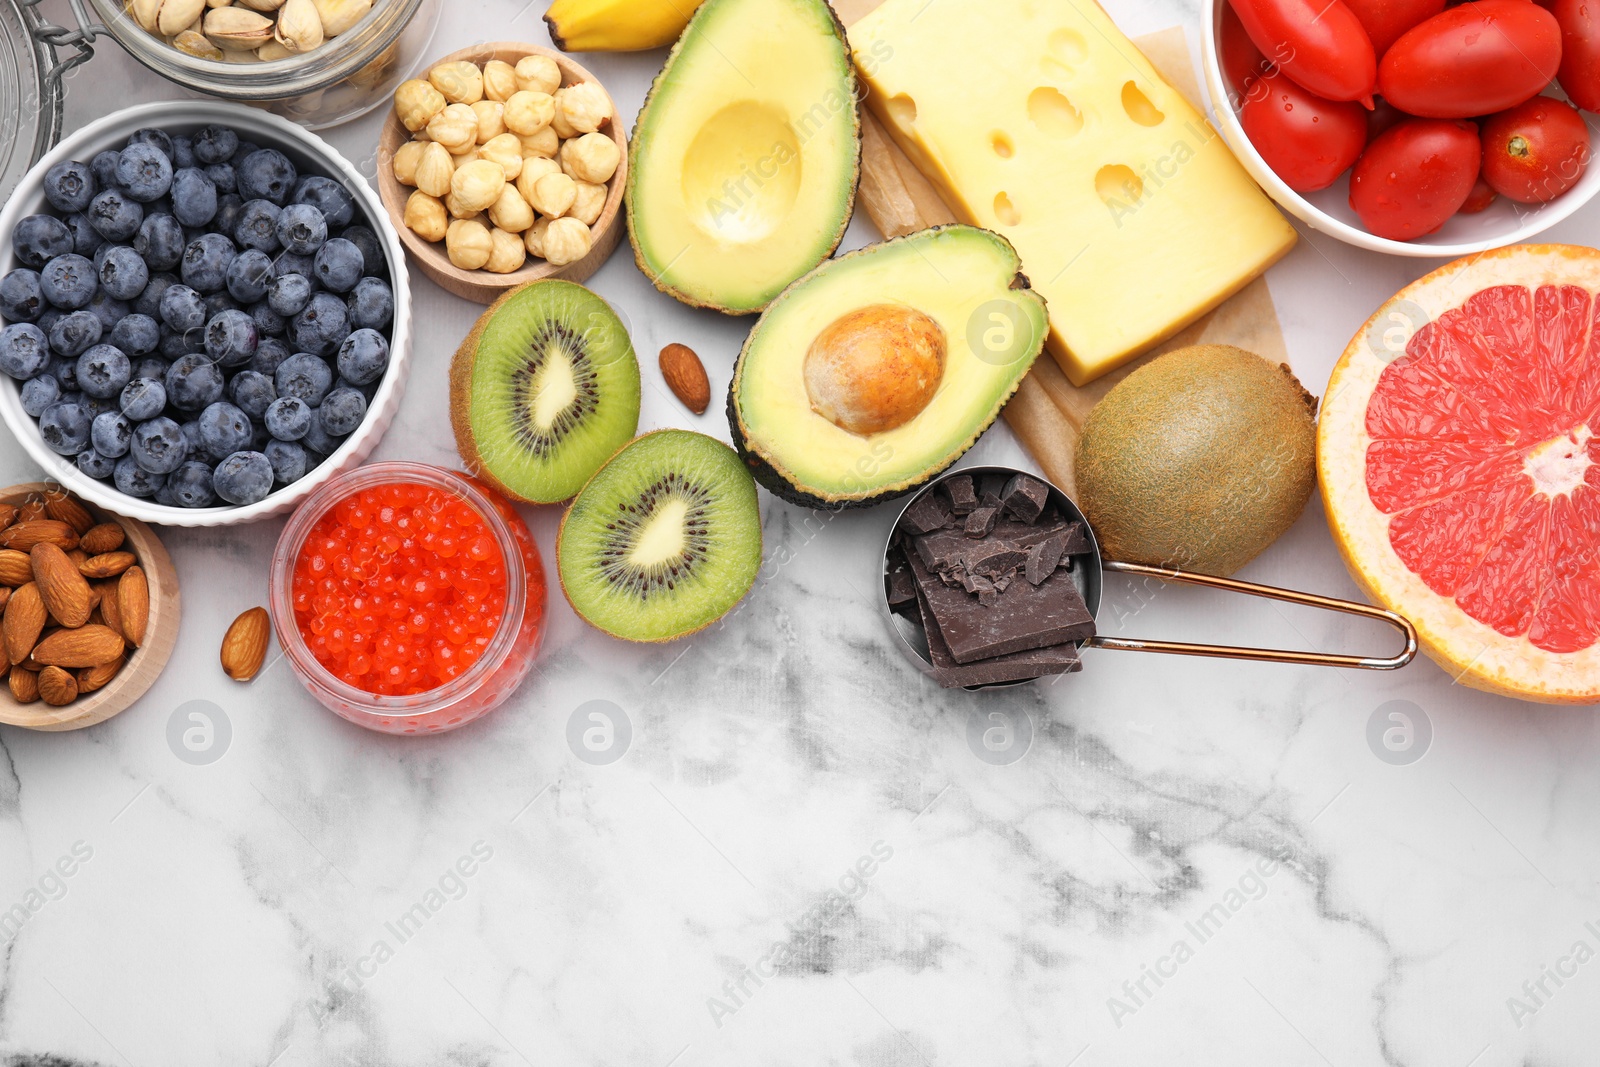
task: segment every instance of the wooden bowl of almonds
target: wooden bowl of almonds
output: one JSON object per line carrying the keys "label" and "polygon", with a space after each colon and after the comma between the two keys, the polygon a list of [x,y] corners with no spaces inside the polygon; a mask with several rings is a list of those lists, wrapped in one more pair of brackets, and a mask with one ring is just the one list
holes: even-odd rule
{"label": "wooden bowl of almonds", "polygon": [[177,574],[162,544],[146,524],[95,510],[52,483],[27,483],[0,490],[0,668],[6,683],[0,690],[0,723],[43,731],[75,730],[98,724],[128,708],[147,691],[168,661],[175,646],[181,608]]}
{"label": "wooden bowl of almonds", "polygon": [[627,166],[627,143],[610,96],[590,73],[562,53],[530,44],[495,41],[455,52],[431,66],[425,77],[401,83],[381,136],[377,164],[380,197],[411,256],[426,275],[452,294],[487,305],[518,284],[554,277],[581,282],[598,269],[619,244],[625,224],[622,208]]}

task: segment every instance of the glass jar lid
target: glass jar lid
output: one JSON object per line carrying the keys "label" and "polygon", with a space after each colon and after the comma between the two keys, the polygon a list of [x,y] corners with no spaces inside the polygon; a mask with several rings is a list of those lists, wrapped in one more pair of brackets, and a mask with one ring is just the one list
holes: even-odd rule
{"label": "glass jar lid", "polygon": [[55,48],[48,40],[52,28],[41,23],[34,6],[37,0],[0,0],[0,201],[6,199],[28,169],[55,144],[60,134],[63,110],[62,86]]}

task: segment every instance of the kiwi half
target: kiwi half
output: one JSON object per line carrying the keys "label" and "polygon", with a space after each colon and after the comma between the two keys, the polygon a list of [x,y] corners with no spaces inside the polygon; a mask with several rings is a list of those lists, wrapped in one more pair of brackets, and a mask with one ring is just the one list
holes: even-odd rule
{"label": "kiwi half", "polygon": [[609,305],[583,285],[550,278],[519,286],[499,298],[482,316],[457,351],[450,370],[451,418],[459,452],[469,470],[508,495],[525,502],[552,503],[568,499],[636,432],[640,409],[640,371],[627,331]]}
{"label": "kiwi half", "polygon": [[732,448],[703,434],[681,430],[662,430],[642,436],[617,453],[583,488],[562,522],[557,545],[558,572],[565,594],[577,613],[597,628],[621,639],[644,642],[668,641],[698,631],[725,615],[750,590],[760,566],[762,550],[761,524],[754,481]]}

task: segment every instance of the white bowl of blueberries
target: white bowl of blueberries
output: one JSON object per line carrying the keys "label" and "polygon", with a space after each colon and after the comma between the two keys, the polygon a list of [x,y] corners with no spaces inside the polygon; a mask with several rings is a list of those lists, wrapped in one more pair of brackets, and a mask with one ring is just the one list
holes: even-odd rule
{"label": "white bowl of blueberries", "polygon": [[142,105],[105,117],[64,140],[29,172],[0,213],[0,417],[49,476],[110,511],[162,525],[207,526],[249,522],[288,511],[328,479],[363,462],[391,422],[401,400],[411,348],[410,301],[402,248],[375,193],[356,170],[321,139],[271,114],[231,104],[185,100]]}

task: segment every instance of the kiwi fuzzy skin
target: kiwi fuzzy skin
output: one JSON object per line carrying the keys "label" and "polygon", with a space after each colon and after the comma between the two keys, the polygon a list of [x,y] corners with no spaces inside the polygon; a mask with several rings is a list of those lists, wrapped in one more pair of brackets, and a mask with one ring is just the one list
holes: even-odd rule
{"label": "kiwi fuzzy skin", "polygon": [[1227,576],[1253,559],[1297,521],[1315,489],[1315,399],[1287,368],[1230,345],[1202,345],[1169,352],[1132,373],[1097,404],[1085,422],[1075,455],[1079,500],[1107,558]]}

